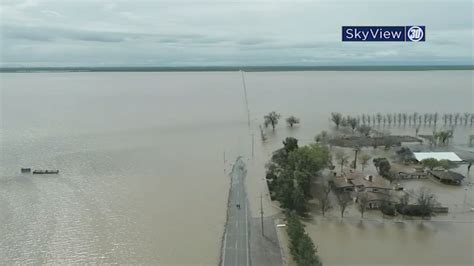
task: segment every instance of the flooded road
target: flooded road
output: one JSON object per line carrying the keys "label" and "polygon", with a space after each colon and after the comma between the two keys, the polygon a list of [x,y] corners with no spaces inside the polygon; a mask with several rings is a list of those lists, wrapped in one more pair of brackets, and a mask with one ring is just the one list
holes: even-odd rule
{"label": "flooded road", "polygon": [[[173,265],[216,265],[219,260],[220,242],[224,228],[231,164],[240,155],[251,159],[252,135],[254,134],[255,157],[248,163],[249,173],[246,182],[252,217],[258,215],[260,193],[264,191],[263,166],[269,155],[287,135],[299,138],[302,144],[312,141],[315,134],[329,126],[328,114],[333,111],[346,113],[391,112],[462,112],[473,110],[472,71],[340,72],[323,71],[319,72],[270,72],[245,74],[251,123],[249,131],[240,73],[234,72],[140,73],[21,73],[1,74],[0,230],[0,264],[53,263],[131,263]],[[327,266],[357,261],[365,265],[380,263],[382,258],[388,258],[392,263],[413,261],[413,266],[420,262],[462,264],[468,262],[473,249],[472,224],[426,225],[427,230],[420,230],[414,225],[408,225],[405,233],[387,223],[383,225],[367,223],[364,230],[350,224],[316,222],[310,232]],[[259,140],[258,126],[264,114],[274,109],[284,116],[294,115],[302,119],[301,127],[289,130],[281,120],[275,132],[267,131],[268,141],[263,145]],[[18,173],[22,166],[37,169],[60,169],[60,176],[32,176]],[[473,128],[467,127],[456,130],[455,142],[462,144]],[[265,216],[276,212],[264,201]],[[373,249],[375,256],[361,256]],[[403,258],[399,258],[398,251],[406,252]]]}

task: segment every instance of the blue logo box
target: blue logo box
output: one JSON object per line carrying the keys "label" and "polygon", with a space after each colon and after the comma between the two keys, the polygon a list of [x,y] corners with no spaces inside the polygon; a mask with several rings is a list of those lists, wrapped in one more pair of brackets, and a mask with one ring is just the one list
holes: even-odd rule
{"label": "blue logo box", "polygon": [[412,25],[414,26],[342,26],[342,41],[345,42],[424,42],[426,37],[425,30],[425,26],[418,26]]}

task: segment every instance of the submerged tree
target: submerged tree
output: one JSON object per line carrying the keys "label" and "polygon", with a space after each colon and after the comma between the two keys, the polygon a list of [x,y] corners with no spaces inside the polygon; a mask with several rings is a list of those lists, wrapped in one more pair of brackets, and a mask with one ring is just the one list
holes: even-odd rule
{"label": "submerged tree", "polygon": [[373,161],[374,165],[381,176],[385,176],[385,177],[389,175],[389,172],[391,167],[389,162],[386,158],[380,157],[378,158],[374,158]]}
{"label": "submerged tree", "polygon": [[347,165],[347,164],[349,160],[349,156],[347,156],[343,151],[339,151],[337,152],[336,152],[335,156],[337,164],[340,165],[341,169],[341,175],[343,172],[343,166]]}
{"label": "submerged tree", "polygon": [[418,205],[420,208],[420,210],[422,218],[423,218],[427,216],[431,216],[433,212],[433,209],[436,203],[436,199],[434,194],[432,194],[430,190],[424,187],[423,187],[418,190],[418,191],[416,200]]}
{"label": "submerged tree", "polygon": [[329,195],[331,190],[329,186],[330,185],[324,184],[318,189],[317,198],[319,201],[319,205],[322,215],[325,216],[325,213],[332,208],[331,204],[330,203]]}
{"label": "submerged tree", "polygon": [[329,137],[326,131],[321,131],[321,133],[316,136],[315,137],[315,142],[323,144],[327,144],[329,140]]}
{"label": "submerged tree", "polygon": [[434,136],[438,141],[439,143],[446,144],[450,141],[448,140],[453,137],[453,132],[452,130],[448,130],[446,131],[442,131],[436,132]]}
{"label": "submerged tree", "polygon": [[341,215],[341,220],[344,216],[344,214],[347,208],[352,200],[351,196],[347,193],[346,192],[342,192],[337,195],[337,200],[338,202]]}
{"label": "submerged tree", "polygon": [[376,116],[377,121],[378,125],[380,125],[382,120],[382,114],[381,113],[377,113]]}
{"label": "submerged tree", "polygon": [[389,126],[391,126],[392,122],[392,118],[391,114],[388,114],[387,117],[387,121]]}
{"label": "submerged tree", "polygon": [[358,209],[361,214],[361,218],[363,218],[365,211],[366,211],[369,199],[367,194],[365,193],[360,193],[357,199],[358,203]]}
{"label": "submerged tree", "polygon": [[335,112],[331,113],[331,119],[334,123],[336,126],[336,128],[340,128],[339,127],[342,121],[342,117],[343,118],[341,114],[340,113],[336,113]]}
{"label": "submerged tree", "polygon": [[467,125],[469,118],[471,114],[467,112],[465,113],[464,114],[464,119],[465,125]]}
{"label": "submerged tree", "polygon": [[367,125],[360,125],[357,129],[357,130],[361,135],[366,136],[366,137],[370,135],[371,129],[371,127]]}
{"label": "submerged tree", "polygon": [[281,115],[277,113],[274,111],[271,112],[264,116],[264,123],[265,127],[269,127],[267,126],[271,125],[273,130],[275,130],[275,126],[277,125],[279,120],[281,116]]}
{"label": "submerged tree", "polygon": [[353,132],[357,126],[357,120],[355,118],[348,116],[346,119],[347,123],[350,127],[352,130]]}
{"label": "submerged tree", "polygon": [[448,118],[448,114],[443,114],[444,125],[447,125]]}
{"label": "submerged tree", "polygon": [[407,121],[407,114],[405,113],[402,114],[403,124],[406,125]]}
{"label": "submerged tree", "polygon": [[368,164],[371,158],[372,157],[367,154],[362,154],[360,157],[360,163],[362,168],[362,172],[364,171],[365,167],[367,167]]}
{"label": "submerged tree", "polygon": [[454,123],[456,126],[460,117],[460,114],[458,113],[457,112],[454,116]]}
{"label": "submerged tree", "polygon": [[427,113],[426,113],[423,115],[424,119],[423,118],[424,125],[427,125],[428,119],[429,114]]}
{"label": "submerged tree", "polygon": [[433,116],[433,123],[436,127],[438,120],[438,113],[434,113]]}
{"label": "submerged tree", "polygon": [[294,116],[291,116],[287,118],[286,121],[289,126],[292,127],[296,124],[299,124],[300,122],[300,120]]}

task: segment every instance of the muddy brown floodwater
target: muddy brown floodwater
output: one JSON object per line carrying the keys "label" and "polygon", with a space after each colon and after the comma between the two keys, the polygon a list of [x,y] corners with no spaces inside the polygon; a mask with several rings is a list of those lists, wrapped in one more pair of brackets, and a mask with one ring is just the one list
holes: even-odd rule
{"label": "muddy brown floodwater", "polygon": [[[312,141],[315,134],[329,126],[328,114],[333,111],[348,113],[393,112],[458,112],[473,111],[472,71],[366,71],[342,72],[322,71],[318,72],[280,72],[246,73],[248,101],[250,111],[251,127],[247,126],[247,111],[240,76],[238,72],[134,73],[1,73],[0,212],[0,264],[75,263],[113,263],[203,265],[217,265],[224,224],[229,183],[228,173],[238,155],[244,156],[249,166],[247,184],[252,216],[258,215],[260,192],[265,193],[263,164],[286,136],[298,137],[303,144]],[[317,244],[321,256],[326,265],[434,264],[467,265],[472,262],[473,236],[472,214],[458,214],[470,222],[433,222],[396,224],[391,221],[380,222],[377,217],[359,226],[358,220],[317,219],[308,225],[308,231]],[[302,125],[290,131],[281,121],[275,132],[268,131],[268,141],[263,145],[259,140],[258,125],[265,113],[273,110],[301,118]],[[37,169],[60,169],[60,175],[38,176],[18,173],[22,166]],[[455,131],[455,143],[460,145],[472,130],[469,126]],[[265,216],[278,212],[264,200]],[[252,160],[252,133],[254,137],[254,156]],[[420,131],[429,133],[433,130],[427,128]]]}

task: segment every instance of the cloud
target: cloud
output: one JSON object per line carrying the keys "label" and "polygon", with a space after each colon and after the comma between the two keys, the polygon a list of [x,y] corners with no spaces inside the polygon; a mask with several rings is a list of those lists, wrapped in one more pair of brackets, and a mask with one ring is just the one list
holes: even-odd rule
{"label": "cloud", "polygon": [[[265,0],[233,1],[211,0],[190,2],[186,0],[138,0],[134,1],[108,0],[59,1],[3,0],[0,15],[2,62],[28,64],[28,62],[38,64],[96,64],[147,65],[151,64],[168,65],[191,64],[203,65],[222,64],[333,64],[400,63],[433,62],[472,63],[473,49],[472,0],[446,1],[401,0],[380,2],[369,0],[341,1],[271,1]],[[414,21],[425,24],[428,31],[426,42],[417,44],[399,43],[342,43],[340,39],[341,25],[406,25]],[[410,8],[400,5],[400,1],[409,4]]]}

